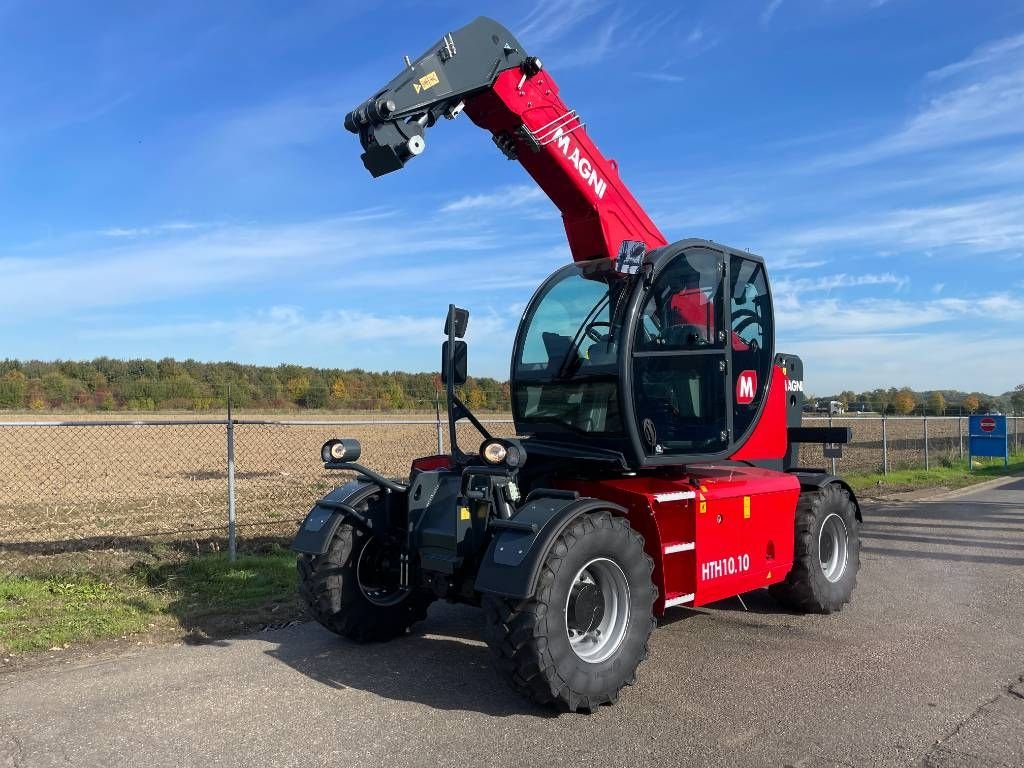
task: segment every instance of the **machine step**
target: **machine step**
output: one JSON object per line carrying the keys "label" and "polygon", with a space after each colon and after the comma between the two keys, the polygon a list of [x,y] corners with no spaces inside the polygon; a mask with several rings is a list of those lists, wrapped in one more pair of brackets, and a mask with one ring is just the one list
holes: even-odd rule
{"label": "machine step", "polygon": [[674,554],[683,552],[692,551],[695,549],[695,542],[682,542],[669,544],[664,547],[664,554]]}
{"label": "machine step", "polygon": [[695,595],[691,593],[682,594],[678,593],[671,593],[666,597],[665,604],[665,608],[691,603],[693,602]]}

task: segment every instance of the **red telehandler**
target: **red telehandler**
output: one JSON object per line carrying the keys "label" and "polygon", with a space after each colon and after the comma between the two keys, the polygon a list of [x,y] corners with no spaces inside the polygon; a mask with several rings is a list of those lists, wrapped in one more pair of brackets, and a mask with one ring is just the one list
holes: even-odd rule
{"label": "red telehandler", "polygon": [[[451,454],[416,459],[405,482],[394,481],[358,463],[361,446],[349,438],[328,441],[320,451],[326,468],[356,472],[356,478],[326,495],[309,513],[295,537],[301,591],[318,621],[340,635],[359,641],[386,640],[406,633],[436,598],[482,606],[485,636],[511,686],[538,702],[583,712],[616,701],[622,688],[633,683],[658,617],[674,606],[697,607],[766,587],[788,609],[829,614],[850,600],[858,572],[860,508],[848,484],[822,470],[797,468],[799,443],[822,443],[833,456],[849,438],[849,429],[800,427],[804,375],[799,357],[775,351],[772,297],[763,259],[710,241],[689,239],[669,244],[592,141],[579,114],[564,105],[554,80],[502,25],[483,17],[445,36],[345,119],[346,128],[360,137],[363,163],[374,177],[401,169],[425,149],[424,132],[439,120],[463,113],[488,132],[505,156],[519,162],[561,211],[573,259],[544,281],[527,305],[515,339],[509,379],[517,439],[493,438],[455,394],[466,375],[468,311],[449,305],[441,372],[447,391]],[[459,445],[455,424],[466,418],[484,437],[479,448],[465,453]]]}

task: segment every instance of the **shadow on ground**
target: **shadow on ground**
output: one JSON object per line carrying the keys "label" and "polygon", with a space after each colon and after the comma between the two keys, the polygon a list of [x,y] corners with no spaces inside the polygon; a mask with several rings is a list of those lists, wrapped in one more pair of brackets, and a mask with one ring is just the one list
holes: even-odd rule
{"label": "shadow on ground", "polygon": [[513,692],[497,672],[493,655],[480,639],[481,613],[472,607],[435,604],[431,609],[428,618],[409,635],[386,643],[357,644],[334,635],[316,625],[304,625],[301,631],[283,632],[276,640],[279,644],[267,654],[312,679],[337,690],[354,689],[392,700],[417,703],[439,710],[476,712],[497,717],[520,715],[552,717],[558,714],[553,710],[534,705]]}

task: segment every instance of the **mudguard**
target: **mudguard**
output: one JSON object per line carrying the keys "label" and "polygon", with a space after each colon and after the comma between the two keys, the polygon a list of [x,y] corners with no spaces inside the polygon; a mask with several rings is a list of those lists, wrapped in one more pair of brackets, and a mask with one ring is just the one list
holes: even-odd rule
{"label": "mudguard", "polygon": [[370,496],[381,491],[376,484],[360,480],[354,480],[335,489],[322,498],[307,515],[295,536],[290,547],[297,552],[314,555],[321,555],[325,554],[339,526],[347,515],[345,511],[329,505],[342,504],[357,508]]}
{"label": "mudguard", "polygon": [[479,567],[474,588],[478,592],[519,599],[528,598],[534,593],[542,565],[550,547],[561,533],[577,518],[586,513],[601,510],[624,516],[627,510],[619,506],[596,498],[539,497],[531,500],[520,509],[511,521],[520,525],[521,530],[504,530],[493,537]]}
{"label": "mudguard", "polygon": [[796,475],[799,479],[802,491],[817,489],[829,484],[836,483],[848,492],[854,504],[856,512],[856,518],[859,522],[863,522],[861,507],[852,488],[840,478],[825,472],[806,470],[789,470],[790,473]]}

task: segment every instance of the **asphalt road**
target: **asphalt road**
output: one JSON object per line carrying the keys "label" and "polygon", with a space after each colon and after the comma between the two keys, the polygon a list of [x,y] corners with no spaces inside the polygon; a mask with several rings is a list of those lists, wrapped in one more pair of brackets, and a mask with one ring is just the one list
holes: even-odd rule
{"label": "asphalt road", "polygon": [[165,646],[17,672],[0,677],[0,766],[462,766],[595,765],[862,766],[1024,766],[1024,479],[940,501],[894,503],[868,509],[860,583],[852,605],[832,617],[781,614],[763,592],[747,596],[748,613],[734,599],[705,610],[673,610],[653,636],[651,657],[618,705],[590,715],[552,715],[525,704],[508,691],[492,669],[488,650],[477,640],[478,615],[473,609],[438,605],[418,634],[382,646],[355,647],[310,624],[205,646]]}

